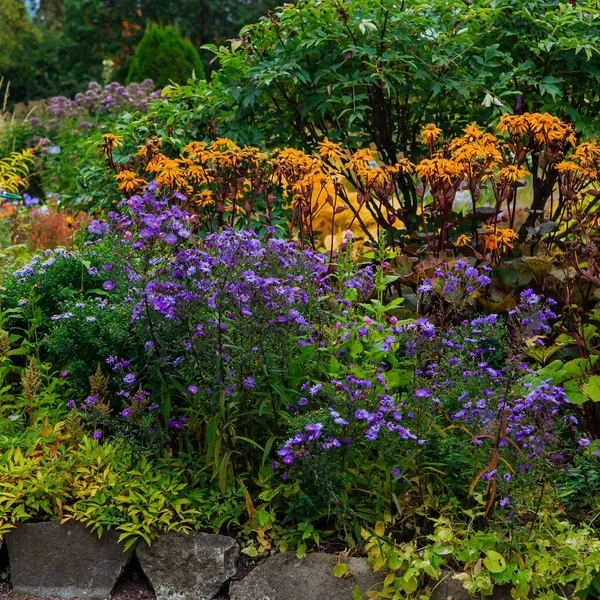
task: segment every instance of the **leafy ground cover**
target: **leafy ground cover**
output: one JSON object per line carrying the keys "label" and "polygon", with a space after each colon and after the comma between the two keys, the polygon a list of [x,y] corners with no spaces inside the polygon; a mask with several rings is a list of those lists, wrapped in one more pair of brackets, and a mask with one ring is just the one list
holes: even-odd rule
{"label": "leafy ground cover", "polygon": [[[247,28],[227,47],[213,48],[220,64],[211,81],[193,80],[155,92],[152,84],[90,84],[87,93],[45,101],[44,112],[2,116],[0,178],[3,197],[0,307],[0,534],[26,519],[79,519],[99,534],[112,527],[128,545],[174,530],[200,529],[234,534],[251,560],[275,549],[304,555],[314,549],[367,554],[374,568],[390,571],[374,598],[420,598],[445,567],[455,570],[471,593],[490,594],[496,585],[512,584],[514,598],[593,598],[599,593],[600,338],[599,185],[600,150],[591,102],[598,51],[592,28],[596,7],[535,1],[519,7],[433,3],[382,4],[375,15],[359,0],[341,5],[333,1],[287,5]],[[549,28],[554,45],[540,47],[538,32]],[[574,38],[554,37],[569,24]],[[466,53],[474,70],[456,59]]]}

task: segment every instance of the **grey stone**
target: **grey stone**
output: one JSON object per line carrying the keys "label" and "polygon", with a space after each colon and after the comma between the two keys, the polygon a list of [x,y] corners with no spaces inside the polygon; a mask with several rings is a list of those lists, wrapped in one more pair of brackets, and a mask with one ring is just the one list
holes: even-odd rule
{"label": "grey stone", "polygon": [[262,564],[253,569],[245,578],[238,582],[232,582],[230,588],[230,600],[351,600],[354,588],[357,584],[363,594],[372,588],[382,583],[384,575],[373,571],[365,558],[350,558],[343,561],[348,564],[349,577],[337,578],[333,573],[332,556],[324,553],[313,553],[300,560],[292,553],[282,553],[270,557]]}
{"label": "grey stone", "polygon": [[123,545],[118,543],[118,535],[110,531],[106,532],[100,537],[82,524],[74,521],[69,521],[64,524],[57,520],[45,522],[21,524],[6,534],[12,584],[14,592],[45,598],[55,597],[100,600],[108,598],[123,569],[131,557],[133,549],[123,552]]}
{"label": "grey stone", "polygon": [[[430,584],[431,591],[430,600],[469,600],[478,599],[481,597],[471,595],[465,588],[461,580],[455,577],[453,571],[445,570],[437,582]],[[504,586],[495,586],[493,595],[489,597],[492,600],[512,600],[510,586],[502,585]]]}
{"label": "grey stone", "polygon": [[195,532],[187,533],[168,533],[149,546],[143,543],[138,546],[136,553],[142,569],[155,591],[157,600],[211,600],[236,572],[236,564],[239,553],[239,545],[230,537]]}

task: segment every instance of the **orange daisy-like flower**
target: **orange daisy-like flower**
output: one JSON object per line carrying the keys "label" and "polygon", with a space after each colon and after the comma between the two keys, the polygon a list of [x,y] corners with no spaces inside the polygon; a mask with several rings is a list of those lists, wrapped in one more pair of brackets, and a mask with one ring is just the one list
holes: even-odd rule
{"label": "orange daisy-like flower", "polygon": [[464,234],[460,234],[455,243],[455,246],[461,247],[462,246],[467,246],[471,243],[472,239],[471,236]]}
{"label": "orange daisy-like flower", "polygon": [[331,141],[327,138],[322,142],[318,143],[318,147],[320,156],[325,159],[328,160],[336,161],[341,159],[343,155],[342,150],[340,144]]}
{"label": "orange daisy-like flower", "polygon": [[119,182],[118,188],[128,194],[137,190],[141,188],[146,182],[142,179],[137,177],[135,172],[129,170],[125,170],[115,175],[115,179]]}
{"label": "orange daisy-like flower", "polygon": [[427,145],[434,145],[438,140],[441,134],[441,129],[431,123],[425,126],[421,132],[421,140],[422,144]]}

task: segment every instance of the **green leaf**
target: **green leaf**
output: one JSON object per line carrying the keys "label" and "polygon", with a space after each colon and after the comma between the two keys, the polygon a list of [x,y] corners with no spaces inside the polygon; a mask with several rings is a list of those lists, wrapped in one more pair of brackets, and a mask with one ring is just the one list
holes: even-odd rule
{"label": "green leaf", "polygon": [[344,577],[348,570],[347,564],[339,562],[334,568],[334,573],[335,577],[340,578]]}
{"label": "green leaf", "polygon": [[579,405],[584,403],[588,401],[588,397],[580,392],[578,380],[569,380],[564,383],[563,386],[567,397],[571,403]]}
{"label": "green leaf", "polygon": [[307,548],[306,544],[302,543],[303,544],[299,544],[296,553],[297,558],[303,558],[306,556],[307,552]]}
{"label": "green leaf", "polygon": [[504,557],[499,553],[493,550],[486,550],[486,558],[482,561],[490,573],[499,573],[503,572],[506,568],[506,563]]}
{"label": "green leaf", "polygon": [[581,390],[588,398],[594,402],[600,402],[600,376],[595,375],[590,377],[585,381],[581,387]]}
{"label": "green leaf", "polygon": [[250,545],[242,549],[241,552],[242,553],[250,557],[255,557],[258,555],[258,551],[254,545]]}

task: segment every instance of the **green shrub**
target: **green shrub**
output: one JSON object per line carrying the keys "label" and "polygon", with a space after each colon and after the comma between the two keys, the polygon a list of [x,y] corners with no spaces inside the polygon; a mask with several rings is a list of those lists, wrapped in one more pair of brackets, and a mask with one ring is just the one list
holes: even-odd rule
{"label": "green shrub", "polygon": [[164,87],[171,82],[178,83],[183,83],[189,79],[193,72],[197,77],[204,78],[204,70],[198,53],[191,42],[183,38],[178,30],[172,27],[162,27],[150,24],[147,28],[141,41],[136,49],[127,78],[127,82],[139,82],[149,78],[153,79],[159,88]]}
{"label": "green shrub", "polygon": [[101,535],[108,528],[116,529],[128,548],[140,537],[149,543],[159,532],[188,530],[195,524],[197,512],[194,507],[199,492],[187,492],[184,475],[167,464],[152,463],[143,458],[135,459],[125,445],[109,443],[100,444],[94,439],[67,433],[61,422],[55,426],[40,430],[24,445],[9,436],[0,436],[0,505],[0,532],[4,533],[21,521],[59,518],[79,520]]}

